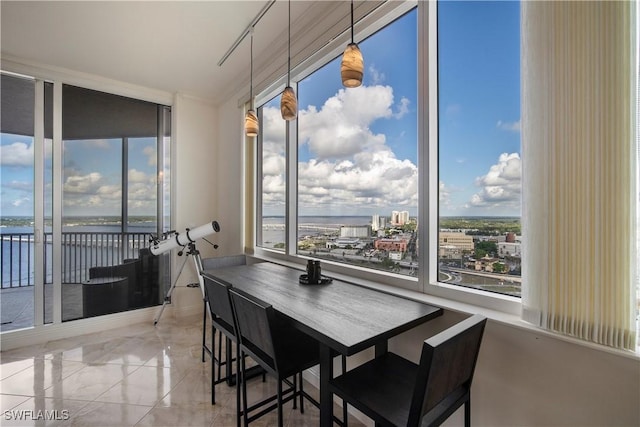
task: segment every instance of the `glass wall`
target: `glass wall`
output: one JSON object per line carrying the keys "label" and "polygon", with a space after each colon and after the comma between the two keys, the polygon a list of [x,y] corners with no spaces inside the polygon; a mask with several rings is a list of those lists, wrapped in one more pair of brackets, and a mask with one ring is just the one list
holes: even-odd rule
{"label": "glass wall", "polygon": [[[170,175],[171,109],[167,106],[60,83],[62,97],[54,101],[54,83],[3,72],[2,77],[1,203],[2,267],[2,331],[56,322],[56,306],[65,321],[156,305],[162,302],[170,281],[168,254],[153,257],[148,250],[150,236],[156,236],[170,229]],[[54,110],[61,107],[62,146],[54,147]],[[54,242],[54,227],[58,222],[62,225],[59,243]],[[61,194],[54,194],[54,188],[61,188]]]}

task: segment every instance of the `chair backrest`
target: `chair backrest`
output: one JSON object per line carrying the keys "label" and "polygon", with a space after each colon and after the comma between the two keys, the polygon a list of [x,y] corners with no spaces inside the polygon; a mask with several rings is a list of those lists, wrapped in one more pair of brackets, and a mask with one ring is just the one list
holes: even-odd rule
{"label": "chair backrest", "polygon": [[236,319],[236,324],[241,345],[256,359],[258,359],[267,364],[272,371],[277,371],[275,346],[272,333],[272,329],[276,320],[274,310],[272,306],[257,298],[236,288],[231,288],[229,292],[230,293]]}
{"label": "chair backrest", "polygon": [[486,322],[486,318],[480,315],[474,315],[428,339],[424,342],[412,400],[408,425],[419,425],[424,415],[430,411],[445,399],[453,395],[462,396],[470,391],[476,363]]}
{"label": "chair backrest", "polygon": [[212,320],[225,328],[227,333],[230,333],[236,335],[234,324],[234,318],[229,291],[232,287],[225,283],[214,280],[206,277],[204,281],[205,287],[205,295],[211,313],[216,317]]}

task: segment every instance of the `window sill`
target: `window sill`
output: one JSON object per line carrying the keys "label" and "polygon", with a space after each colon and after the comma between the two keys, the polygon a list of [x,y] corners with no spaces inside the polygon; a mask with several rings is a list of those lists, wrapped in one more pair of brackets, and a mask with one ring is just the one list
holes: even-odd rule
{"label": "window sill", "polygon": [[[374,289],[391,294],[437,306],[450,311],[466,314],[480,314],[499,324],[585,347],[587,348],[633,359],[640,360],[640,351],[632,352],[608,347],[542,329],[521,319],[519,310],[520,304],[516,298],[496,294],[482,295],[487,293],[469,288],[453,289],[451,285],[428,285],[428,290],[433,293],[424,293],[419,291],[386,284],[377,281],[355,277],[326,268],[324,270],[332,277],[339,280]],[[282,254],[261,253],[247,256],[254,259],[258,262],[264,261],[285,265],[296,268],[304,269],[302,257],[299,262],[292,261]],[[483,303],[488,299],[494,299],[493,306],[488,307]],[[468,302],[470,300],[479,298],[483,300],[480,304]],[[452,299],[449,295],[456,292],[460,298]],[[513,305],[517,303],[518,311],[513,310]],[[502,309],[507,306],[507,310]]]}

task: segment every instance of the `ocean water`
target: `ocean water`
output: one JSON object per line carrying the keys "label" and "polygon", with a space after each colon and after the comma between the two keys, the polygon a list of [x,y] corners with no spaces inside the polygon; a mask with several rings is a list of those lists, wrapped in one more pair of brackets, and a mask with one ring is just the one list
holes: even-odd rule
{"label": "ocean water", "polygon": [[[156,224],[152,217],[140,217],[130,218],[128,233],[135,233],[138,238],[125,247],[113,242],[121,231],[120,221],[113,217],[68,217],[63,222],[63,246],[62,250],[63,270],[63,282],[77,283],[87,279],[89,267],[101,265],[111,265],[119,263],[124,259],[137,257],[139,248],[148,246],[149,237],[156,234]],[[1,265],[0,276],[2,288],[34,285],[34,272],[35,252],[33,219],[23,217],[3,217],[0,226],[1,252]],[[52,259],[51,228],[46,226],[44,239],[45,279],[46,283],[52,283]]]}

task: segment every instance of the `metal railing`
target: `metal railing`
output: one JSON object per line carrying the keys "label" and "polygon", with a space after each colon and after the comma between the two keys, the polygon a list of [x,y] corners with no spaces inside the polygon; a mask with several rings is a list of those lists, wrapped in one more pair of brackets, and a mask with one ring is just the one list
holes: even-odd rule
{"label": "metal railing", "polygon": [[[62,283],[81,283],[89,278],[89,268],[99,266],[110,266],[120,264],[126,259],[131,259],[139,257],[139,250],[147,246],[147,233],[95,232],[62,232]],[[29,286],[34,285],[35,258],[34,254],[35,246],[34,233],[0,233],[2,247],[0,253],[0,276],[2,289]],[[52,283],[52,233],[44,233],[45,283]]]}

